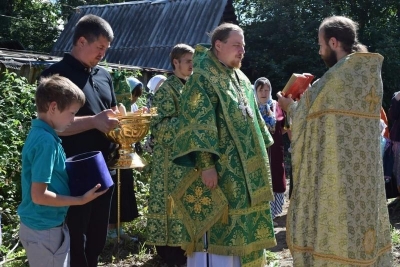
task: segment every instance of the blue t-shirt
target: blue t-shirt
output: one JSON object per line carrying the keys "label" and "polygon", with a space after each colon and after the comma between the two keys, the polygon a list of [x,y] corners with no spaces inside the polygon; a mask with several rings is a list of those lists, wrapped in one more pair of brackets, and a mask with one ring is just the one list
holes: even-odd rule
{"label": "blue t-shirt", "polygon": [[34,119],[32,122],[32,127],[25,142],[22,152],[22,175],[21,179],[22,191],[22,201],[18,208],[18,214],[22,223],[34,230],[43,230],[52,228],[58,226],[63,223],[69,206],[61,207],[56,207],[40,205],[33,203],[31,196],[31,190],[32,182],[45,183],[48,185],[48,190],[61,195],[70,195],[68,183],[69,179],[66,171],[65,164],[66,156],[61,144],[61,140],[53,128],[45,122],[39,119]]}

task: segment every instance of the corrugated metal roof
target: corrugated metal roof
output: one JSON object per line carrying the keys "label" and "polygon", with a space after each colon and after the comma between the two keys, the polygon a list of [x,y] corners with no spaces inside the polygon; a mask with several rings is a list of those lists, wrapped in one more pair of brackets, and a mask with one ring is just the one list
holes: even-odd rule
{"label": "corrugated metal roof", "polygon": [[[225,9],[229,0],[145,0],[147,1],[129,2],[115,4],[84,6],[78,7],[76,12],[71,17],[64,30],[53,47],[51,55],[62,56],[64,52],[70,51],[72,47],[72,39],[74,26],[81,17],[87,14],[93,14],[101,17],[109,22],[114,32],[114,39],[106,55],[105,60],[113,63],[136,66],[144,68],[151,68],[171,70],[169,54],[173,46],[178,43],[185,43],[194,46],[199,43],[209,43],[208,33],[223,21]],[[226,17],[232,17],[232,13]]]}
{"label": "corrugated metal roof", "polygon": [[[0,63],[3,63],[5,65],[14,63],[19,65],[42,66],[47,67],[50,65],[60,61],[62,57],[36,52],[31,51],[19,50],[13,50],[0,48]],[[100,65],[109,70],[114,69],[123,69],[132,71],[139,70],[139,71],[152,72],[160,73],[167,72],[166,70],[153,68],[143,68],[131,65],[120,64],[108,62],[100,62],[99,66]]]}

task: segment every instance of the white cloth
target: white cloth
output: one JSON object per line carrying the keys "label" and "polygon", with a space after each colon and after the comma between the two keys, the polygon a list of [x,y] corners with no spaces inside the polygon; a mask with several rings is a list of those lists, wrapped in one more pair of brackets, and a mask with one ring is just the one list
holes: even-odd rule
{"label": "white cloth", "polygon": [[135,112],[139,110],[139,109],[136,103],[135,103],[131,105],[131,112]]}
{"label": "white cloth", "polygon": [[160,81],[165,81],[167,78],[163,75],[157,75],[153,77],[152,77],[147,84],[148,89],[149,87],[149,92],[154,94],[158,88],[156,88],[159,83],[161,85]]}
{"label": "white cloth", "polygon": [[[212,254],[208,254],[209,259],[209,263],[208,267],[239,267],[241,266],[240,257],[238,256],[229,256]],[[207,253],[203,252],[195,252],[189,257],[187,257],[187,267],[207,267]]]}

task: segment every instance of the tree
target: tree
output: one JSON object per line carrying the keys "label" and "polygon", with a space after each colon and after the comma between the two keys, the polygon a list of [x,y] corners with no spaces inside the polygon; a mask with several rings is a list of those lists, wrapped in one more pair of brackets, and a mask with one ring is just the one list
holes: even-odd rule
{"label": "tree", "polygon": [[[126,2],[128,1],[120,0],[58,0],[58,2],[61,6],[61,11],[63,19],[66,20],[71,16],[73,12],[75,12],[78,6],[91,5],[99,5],[106,4],[119,3]],[[135,1],[141,1],[139,0],[132,0]]]}
{"label": "tree", "polygon": [[4,0],[0,6],[0,12],[1,18],[0,22],[7,27],[2,27],[0,34],[0,40],[3,41],[15,40],[20,42],[27,50],[45,52],[49,52],[61,31],[62,20],[60,20],[60,10],[58,4],[39,0],[24,1],[22,0]]}
{"label": "tree", "polygon": [[317,33],[319,25],[324,18],[333,15],[346,15],[359,23],[359,39],[363,44],[367,45],[370,52],[377,52],[382,54],[385,58],[383,65],[382,73],[384,84],[384,107],[388,108],[390,98],[394,91],[400,90],[400,67],[398,63],[400,59],[400,46],[398,42],[400,35],[399,27],[400,3],[396,0],[356,0],[352,1],[340,0],[283,0],[279,1],[269,0],[235,0],[235,6],[241,26],[244,28],[247,46],[243,69],[252,81],[261,76],[268,77],[271,81],[275,93],[283,88],[287,80],[293,72],[310,72],[319,77],[327,70],[318,54],[318,46]]}
{"label": "tree", "polygon": [[0,29],[0,42],[9,41],[13,40],[18,41],[23,45],[26,50],[49,53],[54,43],[57,39],[63,29],[64,21],[67,21],[72,12],[75,12],[76,7],[86,5],[108,4],[112,3],[125,2],[122,0],[56,0],[32,0],[28,1],[24,0],[2,0],[0,3],[0,25],[3,25]]}

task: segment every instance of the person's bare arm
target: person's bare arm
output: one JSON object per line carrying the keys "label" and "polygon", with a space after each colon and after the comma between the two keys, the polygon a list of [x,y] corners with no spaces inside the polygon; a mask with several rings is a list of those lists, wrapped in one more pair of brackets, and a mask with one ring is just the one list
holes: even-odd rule
{"label": "person's bare arm", "polygon": [[57,133],[61,136],[68,136],[80,133],[89,130],[93,129],[97,129],[103,133],[107,133],[113,129],[118,126],[118,120],[116,116],[117,107],[113,107],[113,108],[105,110],[93,116],[89,116],[75,117],[74,122],[63,132]]}
{"label": "person's bare arm", "polygon": [[48,185],[45,183],[41,183],[33,182],[31,188],[31,196],[32,200],[35,204],[49,206],[60,207],[65,206],[82,205],[87,203],[100,196],[105,193],[108,189],[104,190],[100,192],[95,191],[100,188],[101,184],[98,184],[83,195],[76,197],[57,194],[53,192],[48,190]]}

